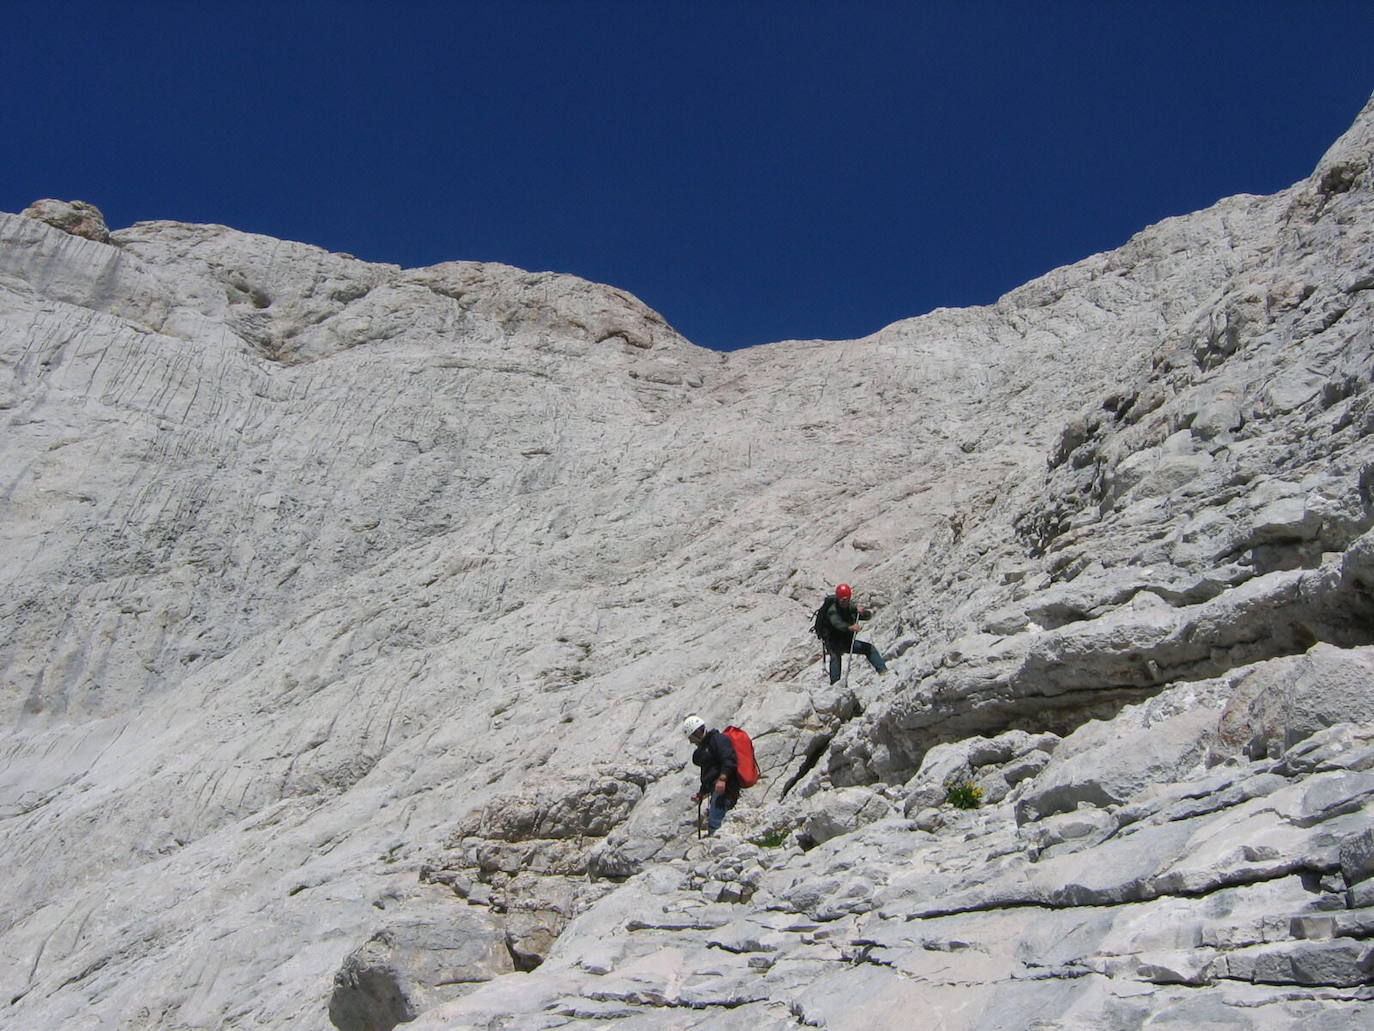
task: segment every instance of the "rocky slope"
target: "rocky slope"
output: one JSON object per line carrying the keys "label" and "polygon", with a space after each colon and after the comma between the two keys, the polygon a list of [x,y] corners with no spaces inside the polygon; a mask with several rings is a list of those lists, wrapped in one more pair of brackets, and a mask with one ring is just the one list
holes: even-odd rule
{"label": "rocky slope", "polygon": [[[956,1027],[1366,1027],[1374,1013],[1371,891],[1374,884],[1374,534],[1370,388],[1374,364],[1374,104],[1305,181],[1274,197],[1238,197],[1147,229],[1121,248],[1051,273],[986,308],[935,312],[852,342],[784,342],[724,356],[697,349],[626,293],[564,276],[466,262],[406,270],[212,226],[145,223],[111,234],[94,210],[48,202],[0,219],[1,668],[0,841],[8,888],[0,902],[0,1025],[17,1027],[272,1028],[659,1027]],[[713,842],[697,843],[679,719],[691,711],[752,730],[766,774]],[[806,628],[824,589],[844,578],[881,607],[873,631],[897,673],[828,686]],[[978,787],[983,805],[963,811],[946,802],[948,783]]]}

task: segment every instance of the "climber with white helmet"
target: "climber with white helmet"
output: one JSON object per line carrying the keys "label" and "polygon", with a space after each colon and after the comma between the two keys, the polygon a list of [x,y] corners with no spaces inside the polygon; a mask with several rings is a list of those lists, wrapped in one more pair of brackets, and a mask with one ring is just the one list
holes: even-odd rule
{"label": "climber with white helmet", "polygon": [[698,805],[703,799],[710,798],[707,821],[708,835],[713,836],[720,827],[725,815],[738,799],[740,789],[736,752],[728,737],[720,731],[707,728],[705,722],[698,715],[690,715],[681,723],[681,730],[695,747],[692,760],[701,770],[699,790],[691,800]]}

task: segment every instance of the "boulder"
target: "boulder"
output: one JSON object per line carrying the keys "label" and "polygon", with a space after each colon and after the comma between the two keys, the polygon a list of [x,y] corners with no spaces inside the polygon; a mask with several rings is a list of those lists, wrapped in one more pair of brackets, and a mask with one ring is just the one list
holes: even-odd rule
{"label": "boulder", "polygon": [[24,216],[42,221],[69,234],[101,243],[111,243],[111,237],[103,215],[99,209],[93,205],[82,201],[62,201],[51,199],[42,199],[34,202],[20,214]]}
{"label": "boulder", "polygon": [[1016,803],[1017,819],[1024,822],[1078,809],[1082,805],[1101,807],[1123,804],[1150,786],[1184,779],[1188,773],[1202,766],[1215,733],[1217,710],[1208,708],[1186,710],[1150,719],[1144,706],[1111,722],[1092,721],[1065,739],[1040,774],[1031,781]]}
{"label": "boulder", "polygon": [[895,809],[890,802],[869,788],[851,787],[820,794],[808,800],[809,812],[802,823],[801,832],[810,842],[818,844],[848,833],[892,815]]}
{"label": "boulder", "polygon": [[1374,648],[1341,648],[1320,642],[1302,655],[1269,661],[1260,665],[1241,680],[1221,716],[1217,746],[1213,756],[1243,752],[1252,757],[1281,754],[1318,731],[1341,722],[1374,722],[1374,692],[1368,688],[1374,680]]}
{"label": "boulder", "polygon": [[1374,876],[1374,830],[1367,829],[1345,840],[1340,847],[1340,860],[1341,870],[1347,884],[1353,886]]}
{"label": "boulder", "polygon": [[1053,851],[1075,851],[1087,848],[1104,840],[1117,829],[1118,823],[1113,815],[1085,803],[1078,809],[1048,817],[1022,827],[1022,835],[1027,842],[1032,856],[1037,858]]}
{"label": "boulder", "polygon": [[398,1023],[408,1022],[433,1005],[463,993],[472,984],[490,980],[515,969],[504,928],[493,919],[470,907],[453,904],[397,922],[390,922],[350,954],[335,975],[328,1007],[330,1021],[341,1031],[391,1031]]}

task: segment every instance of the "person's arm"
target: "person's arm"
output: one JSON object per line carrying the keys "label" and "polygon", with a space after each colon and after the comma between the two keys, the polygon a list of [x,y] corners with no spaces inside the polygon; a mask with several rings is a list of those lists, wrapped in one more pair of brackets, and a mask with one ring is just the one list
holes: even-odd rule
{"label": "person's arm", "polygon": [[713,737],[714,751],[719,764],[719,770],[712,788],[713,794],[721,794],[725,792],[732,777],[737,778],[737,759],[733,746],[727,737],[722,733],[717,732]]}
{"label": "person's arm", "polygon": [[836,630],[856,633],[860,630],[859,621],[868,618],[872,614],[865,610],[861,610],[855,607],[842,610],[838,605],[830,611],[830,621]]}

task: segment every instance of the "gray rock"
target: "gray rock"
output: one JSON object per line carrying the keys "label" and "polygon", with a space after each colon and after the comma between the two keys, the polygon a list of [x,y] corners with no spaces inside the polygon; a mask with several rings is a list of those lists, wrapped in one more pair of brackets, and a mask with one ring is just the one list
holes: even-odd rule
{"label": "gray rock", "polygon": [[1118,825],[1113,815],[1090,806],[1085,806],[1075,811],[1052,816],[1021,828],[1023,835],[1030,845],[1035,855],[1053,854],[1057,846],[1068,845],[1070,850],[1077,850],[1089,847],[1104,840],[1116,830]]}
{"label": "gray rock", "polygon": [[968,784],[978,787],[985,802],[996,802],[1006,797],[1012,785],[1039,771],[1048,760],[1048,753],[1058,744],[1059,738],[1051,734],[1032,735],[1020,730],[1013,730],[991,739],[977,736],[959,742],[938,745],[927,752],[917,773],[907,781],[903,794],[903,812],[910,816],[923,809],[945,803],[951,783]]}
{"label": "gray rock", "polygon": [[[214,226],[142,223],[96,243],[34,218],[0,214],[0,443],[8,476],[0,502],[0,704],[8,730],[0,766],[1,860],[9,878],[0,906],[0,996],[15,1027],[321,1027],[339,974],[338,1019],[439,1028],[618,1022],[623,1028],[935,1025],[977,1031],[1041,1021],[1090,1027],[1368,1027],[1368,939],[1357,910],[1370,905],[1358,842],[1369,826],[1372,729],[1343,680],[1360,676],[1374,618],[1374,402],[1370,380],[1373,105],[1302,183],[1271,197],[1236,197],[1145,229],[1120,248],[1053,271],[982,308],[934,311],[851,342],[789,341],[722,356],[693,346],[623,290],[476,261],[407,270]],[[690,754],[676,727],[690,711],[754,733],[766,779],[741,797],[722,838],[697,844]],[[829,687],[806,627],[819,596],[843,579],[878,604],[870,632],[899,672],[882,678],[856,663],[844,691]],[[925,806],[955,773],[1012,793],[970,811]],[[443,987],[471,941],[528,969]],[[729,952],[706,939],[747,919],[772,929],[772,952]],[[814,820],[813,848],[755,849],[748,840]],[[1256,687],[1304,682],[1311,710]]]}
{"label": "gray rock", "polygon": [[1110,723],[1090,723],[1066,739],[1017,802],[1018,818],[1026,820],[1078,809],[1082,805],[1104,806],[1125,803],[1149,785],[1180,780],[1201,765],[1213,736],[1217,713],[1209,708],[1186,711],[1154,719],[1143,709],[1136,712],[1134,720],[1119,719]]}
{"label": "gray rock", "polygon": [[1275,770],[1289,775],[1337,770],[1366,771],[1374,769],[1374,731],[1369,724],[1340,723],[1328,729],[1316,732],[1285,752]]}
{"label": "gray rock", "polygon": [[1348,885],[1352,886],[1374,876],[1374,830],[1366,829],[1346,839],[1341,845],[1339,853],[1342,873]]}
{"label": "gray rock", "polygon": [[329,1020],[341,1031],[367,1031],[412,1020],[424,1010],[459,993],[465,985],[493,979],[514,969],[503,930],[497,923],[468,908],[451,907],[441,915],[388,925],[351,953],[334,977],[329,1003]]}
{"label": "gray rock", "polygon": [[1344,649],[1317,643],[1304,655],[1263,664],[1241,680],[1221,719],[1221,740],[1244,750],[1252,757],[1263,757],[1272,749],[1276,755],[1291,748],[1318,731],[1342,722],[1366,723],[1374,720],[1374,694],[1367,686],[1374,674],[1374,648]]}
{"label": "gray rock", "polygon": [[943,785],[928,784],[912,788],[907,794],[903,803],[903,811],[905,815],[911,816],[938,806],[946,802],[947,790]]}
{"label": "gray rock", "polygon": [[739,953],[772,952],[778,949],[785,936],[776,929],[756,920],[749,919],[735,922],[727,925],[710,934],[707,939],[708,945],[728,951]]}
{"label": "gray rock", "polygon": [[64,232],[100,243],[110,243],[110,234],[103,215],[97,207],[82,201],[65,202],[52,199],[42,199],[34,202],[21,213],[25,217],[33,218],[46,223]]}
{"label": "gray rock", "polygon": [[977,779],[975,786],[979,791],[981,804],[994,804],[1001,801],[1007,797],[1011,789],[1011,784],[1001,770],[993,770],[985,773]]}
{"label": "gray rock", "polygon": [[1234,953],[1226,957],[1221,976],[1268,984],[1348,988],[1368,983],[1374,971],[1374,948],[1366,943],[1348,940],[1271,945]]}
{"label": "gray rock", "polygon": [[818,844],[840,835],[851,833],[859,828],[892,815],[893,809],[890,803],[869,789],[861,788],[846,788],[816,796],[814,805],[802,824],[802,833],[812,842]]}
{"label": "gray rock", "polygon": [[1035,749],[1020,757],[1006,766],[1001,773],[1009,785],[1014,785],[1038,775],[1050,761],[1050,753],[1039,749]]}

